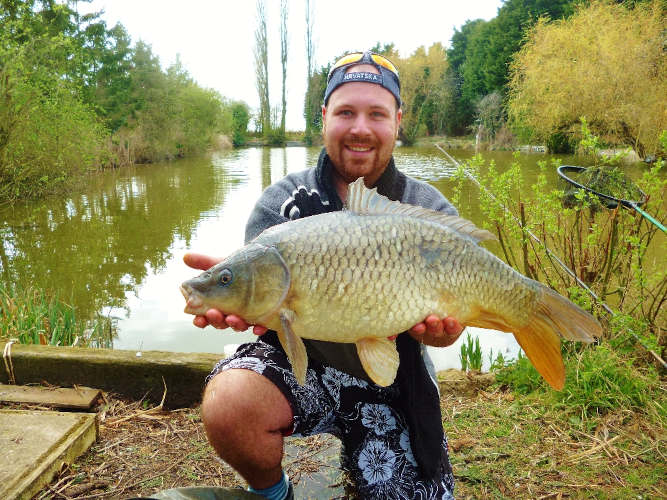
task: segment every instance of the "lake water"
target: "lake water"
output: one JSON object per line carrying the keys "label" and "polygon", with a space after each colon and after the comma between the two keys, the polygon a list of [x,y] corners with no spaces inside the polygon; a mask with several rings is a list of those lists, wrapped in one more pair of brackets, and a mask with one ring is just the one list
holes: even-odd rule
{"label": "lake water", "polygon": [[[208,157],[120,169],[93,177],[84,189],[65,197],[18,205],[0,210],[0,277],[6,282],[50,290],[75,307],[79,317],[85,318],[98,313],[114,318],[117,333],[112,346],[118,349],[225,353],[236,344],[254,339],[253,334],[197,328],[192,325],[190,316],[183,313],[184,301],[177,285],[198,273],[182,264],[183,254],[190,250],[224,257],[243,244],[245,221],[262,190],[288,173],[308,168],[316,163],[320,148],[291,147],[287,148],[252,148],[215,153]],[[450,198],[455,181],[451,179],[454,168],[436,148],[397,148],[395,156],[398,167],[408,174],[431,183]],[[471,335],[480,337],[486,367],[490,349],[507,357],[516,357],[518,346],[510,334],[470,328]],[[466,333],[450,348],[431,350],[438,370],[459,367],[460,344]],[[466,185],[459,208],[461,215],[480,224],[476,186]],[[550,159],[546,154],[522,155],[521,162],[528,182],[535,178],[538,161]],[[488,152],[484,157],[495,160],[500,170],[513,160],[510,152]],[[470,151],[449,151],[460,160],[473,156]],[[553,170],[548,181],[555,183],[557,176]]]}

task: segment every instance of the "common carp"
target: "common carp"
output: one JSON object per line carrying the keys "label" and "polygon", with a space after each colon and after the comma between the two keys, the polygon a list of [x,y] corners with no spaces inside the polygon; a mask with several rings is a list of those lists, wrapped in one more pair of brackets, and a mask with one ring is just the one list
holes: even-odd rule
{"label": "common carp", "polygon": [[567,339],[590,342],[601,334],[601,327],[594,317],[549,288],[520,274],[477,243],[496,237],[462,218],[390,200],[365,186],[361,178],[349,185],[346,210],[307,217],[268,228],[248,244],[205,272],[180,286],[187,303],[185,313],[204,314],[208,308],[217,308],[228,314],[237,314],[251,324],[260,324],[276,331],[299,383],[305,383],[307,356],[302,338],[355,344],[363,367],[375,384],[385,387],[394,381],[399,363],[395,341],[387,338],[405,331],[431,314],[456,317],[461,324],[512,332],[534,366],[553,388],[562,389],[565,377],[559,335]]}

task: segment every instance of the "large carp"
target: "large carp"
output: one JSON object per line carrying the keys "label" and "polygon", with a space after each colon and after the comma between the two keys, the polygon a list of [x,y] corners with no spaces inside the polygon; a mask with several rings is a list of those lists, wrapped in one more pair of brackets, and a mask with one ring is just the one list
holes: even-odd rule
{"label": "large carp", "polygon": [[399,362],[395,342],[388,337],[405,331],[431,314],[456,317],[461,324],[512,332],[532,363],[553,388],[562,389],[565,377],[558,333],[566,339],[590,342],[601,333],[601,326],[592,316],[547,287],[520,274],[476,243],[495,236],[462,218],[390,200],[367,188],[361,178],[349,185],[346,210],[307,217],[268,228],[251,242],[199,276],[183,283],[180,288],[187,301],[185,313],[204,314],[208,308],[217,308],[229,314],[236,314],[253,324],[260,324],[276,331],[299,383],[304,384],[307,365],[306,350],[302,338],[355,344],[364,369],[375,383],[384,387],[394,382]]}

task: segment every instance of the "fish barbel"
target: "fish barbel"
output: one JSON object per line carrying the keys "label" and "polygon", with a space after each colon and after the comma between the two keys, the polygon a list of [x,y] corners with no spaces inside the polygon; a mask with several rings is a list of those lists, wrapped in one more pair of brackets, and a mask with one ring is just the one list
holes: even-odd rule
{"label": "fish barbel", "polygon": [[268,228],[251,242],[199,276],[183,283],[180,288],[187,302],[185,313],[204,314],[210,307],[238,315],[251,324],[260,324],[276,331],[299,383],[304,384],[307,365],[306,350],[302,338],[355,344],[363,367],[377,385],[388,386],[395,378],[400,359],[394,341],[386,338],[407,330],[431,314],[455,317],[462,325],[488,328],[512,333],[538,371],[553,388],[562,389],[565,377],[559,335],[567,339],[590,342],[601,334],[601,326],[591,315],[549,288],[520,274],[477,243],[495,236],[462,218],[390,200],[367,188],[361,178],[348,186],[347,210],[306,217]]}

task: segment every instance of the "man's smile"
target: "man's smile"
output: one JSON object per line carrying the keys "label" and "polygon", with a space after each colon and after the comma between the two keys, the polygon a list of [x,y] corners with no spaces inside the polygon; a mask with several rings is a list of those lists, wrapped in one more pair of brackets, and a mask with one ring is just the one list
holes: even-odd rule
{"label": "man's smile", "polygon": [[370,151],[373,147],[366,145],[347,145],[346,147],[352,151],[357,152],[366,152]]}

